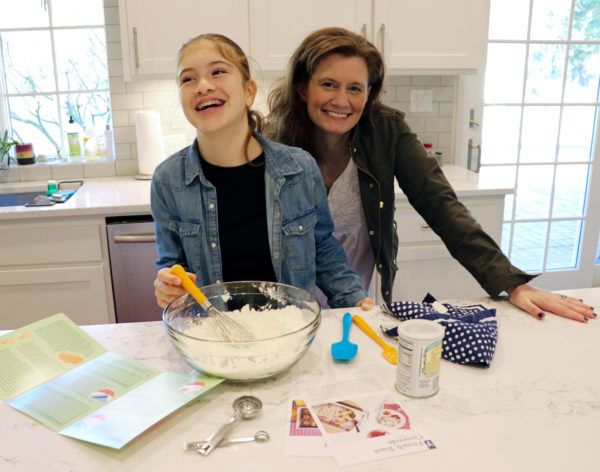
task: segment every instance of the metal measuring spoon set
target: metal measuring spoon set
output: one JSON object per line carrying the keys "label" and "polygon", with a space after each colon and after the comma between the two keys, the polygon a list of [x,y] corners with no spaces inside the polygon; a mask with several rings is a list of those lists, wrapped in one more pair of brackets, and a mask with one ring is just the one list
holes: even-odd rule
{"label": "metal measuring spoon set", "polygon": [[269,441],[270,437],[266,431],[258,431],[253,437],[237,438],[230,439],[225,437],[240,420],[253,418],[259,413],[262,408],[262,403],[257,397],[251,396],[242,396],[233,401],[233,406],[234,412],[233,416],[214,433],[204,440],[184,443],[184,450],[198,453],[206,456],[212,452],[216,447],[221,447],[241,443],[255,441],[261,443]]}

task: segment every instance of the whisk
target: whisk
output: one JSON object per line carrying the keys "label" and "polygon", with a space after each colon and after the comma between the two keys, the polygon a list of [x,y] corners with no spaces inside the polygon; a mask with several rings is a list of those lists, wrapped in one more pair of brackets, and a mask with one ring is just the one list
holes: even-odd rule
{"label": "whisk", "polygon": [[215,323],[224,340],[232,342],[239,341],[254,341],[255,339],[251,332],[240,323],[222,312],[215,307],[189,277],[183,267],[177,264],[172,267],[170,272],[180,278],[183,286],[194,298],[207,313],[211,316]]}

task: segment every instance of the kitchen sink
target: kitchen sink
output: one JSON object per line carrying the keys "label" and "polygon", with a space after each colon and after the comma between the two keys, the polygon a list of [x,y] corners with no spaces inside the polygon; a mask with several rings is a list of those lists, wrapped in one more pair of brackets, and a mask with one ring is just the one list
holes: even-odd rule
{"label": "kitchen sink", "polygon": [[[67,201],[83,184],[83,180],[69,180],[67,181],[58,181],[57,186],[58,190],[51,196],[46,196],[46,188],[39,185],[18,185],[8,189],[0,187],[0,207],[17,206],[49,206]],[[67,186],[67,190],[62,188]]]}
{"label": "kitchen sink", "polygon": [[4,194],[0,194],[0,207],[13,206],[20,206],[34,201],[35,197],[44,194],[43,190],[40,191],[32,192],[31,191],[25,192],[10,193]]}

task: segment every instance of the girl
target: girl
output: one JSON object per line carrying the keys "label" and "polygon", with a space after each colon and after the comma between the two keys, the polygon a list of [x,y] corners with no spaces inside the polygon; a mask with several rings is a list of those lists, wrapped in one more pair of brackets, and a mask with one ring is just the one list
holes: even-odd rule
{"label": "girl", "polygon": [[342,28],[324,28],[308,35],[290,58],[287,75],[269,95],[269,136],[277,141],[306,149],[315,157],[329,192],[330,207],[335,223],[335,235],[341,240],[352,267],[360,274],[363,286],[368,287],[375,267],[381,276],[381,290],[384,299],[389,303],[396,269],[397,237],[394,221],[394,178],[408,197],[410,202],[429,225],[442,239],[452,255],[470,272],[492,297],[506,290],[512,303],[541,320],[547,311],[582,322],[595,317],[592,308],[578,300],[534,288],[527,283],[534,277],[511,265],[492,238],[488,236],[460,202],[434,159],[428,157],[424,148],[405,122],[403,113],[382,105],[379,100],[384,80],[384,61],[378,50],[363,37]]}
{"label": "girl", "polygon": [[179,279],[168,271],[175,264],[182,264],[199,286],[233,280],[265,280],[290,284],[314,293],[316,283],[327,296],[332,307],[349,307],[370,301],[355,272],[349,269],[342,247],[332,235],[333,226],[322,179],[314,160],[307,152],[268,141],[259,133],[262,123],[259,115],[250,109],[258,89],[250,76],[248,60],[237,44],[222,35],[206,34],[192,39],[183,45],[177,56],[177,74],[181,104],[185,116],[198,132],[193,144],[169,157],[156,168],[151,185],[151,208],[156,227],[159,272],[154,284],[158,304],[162,307],[184,292]]}

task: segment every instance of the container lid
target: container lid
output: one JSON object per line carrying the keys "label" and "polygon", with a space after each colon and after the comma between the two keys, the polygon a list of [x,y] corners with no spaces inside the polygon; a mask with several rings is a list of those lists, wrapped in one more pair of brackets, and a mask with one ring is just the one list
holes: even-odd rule
{"label": "container lid", "polygon": [[398,336],[425,341],[438,339],[444,336],[444,327],[434,321],[421,319],[405,320],[398,327]]}

